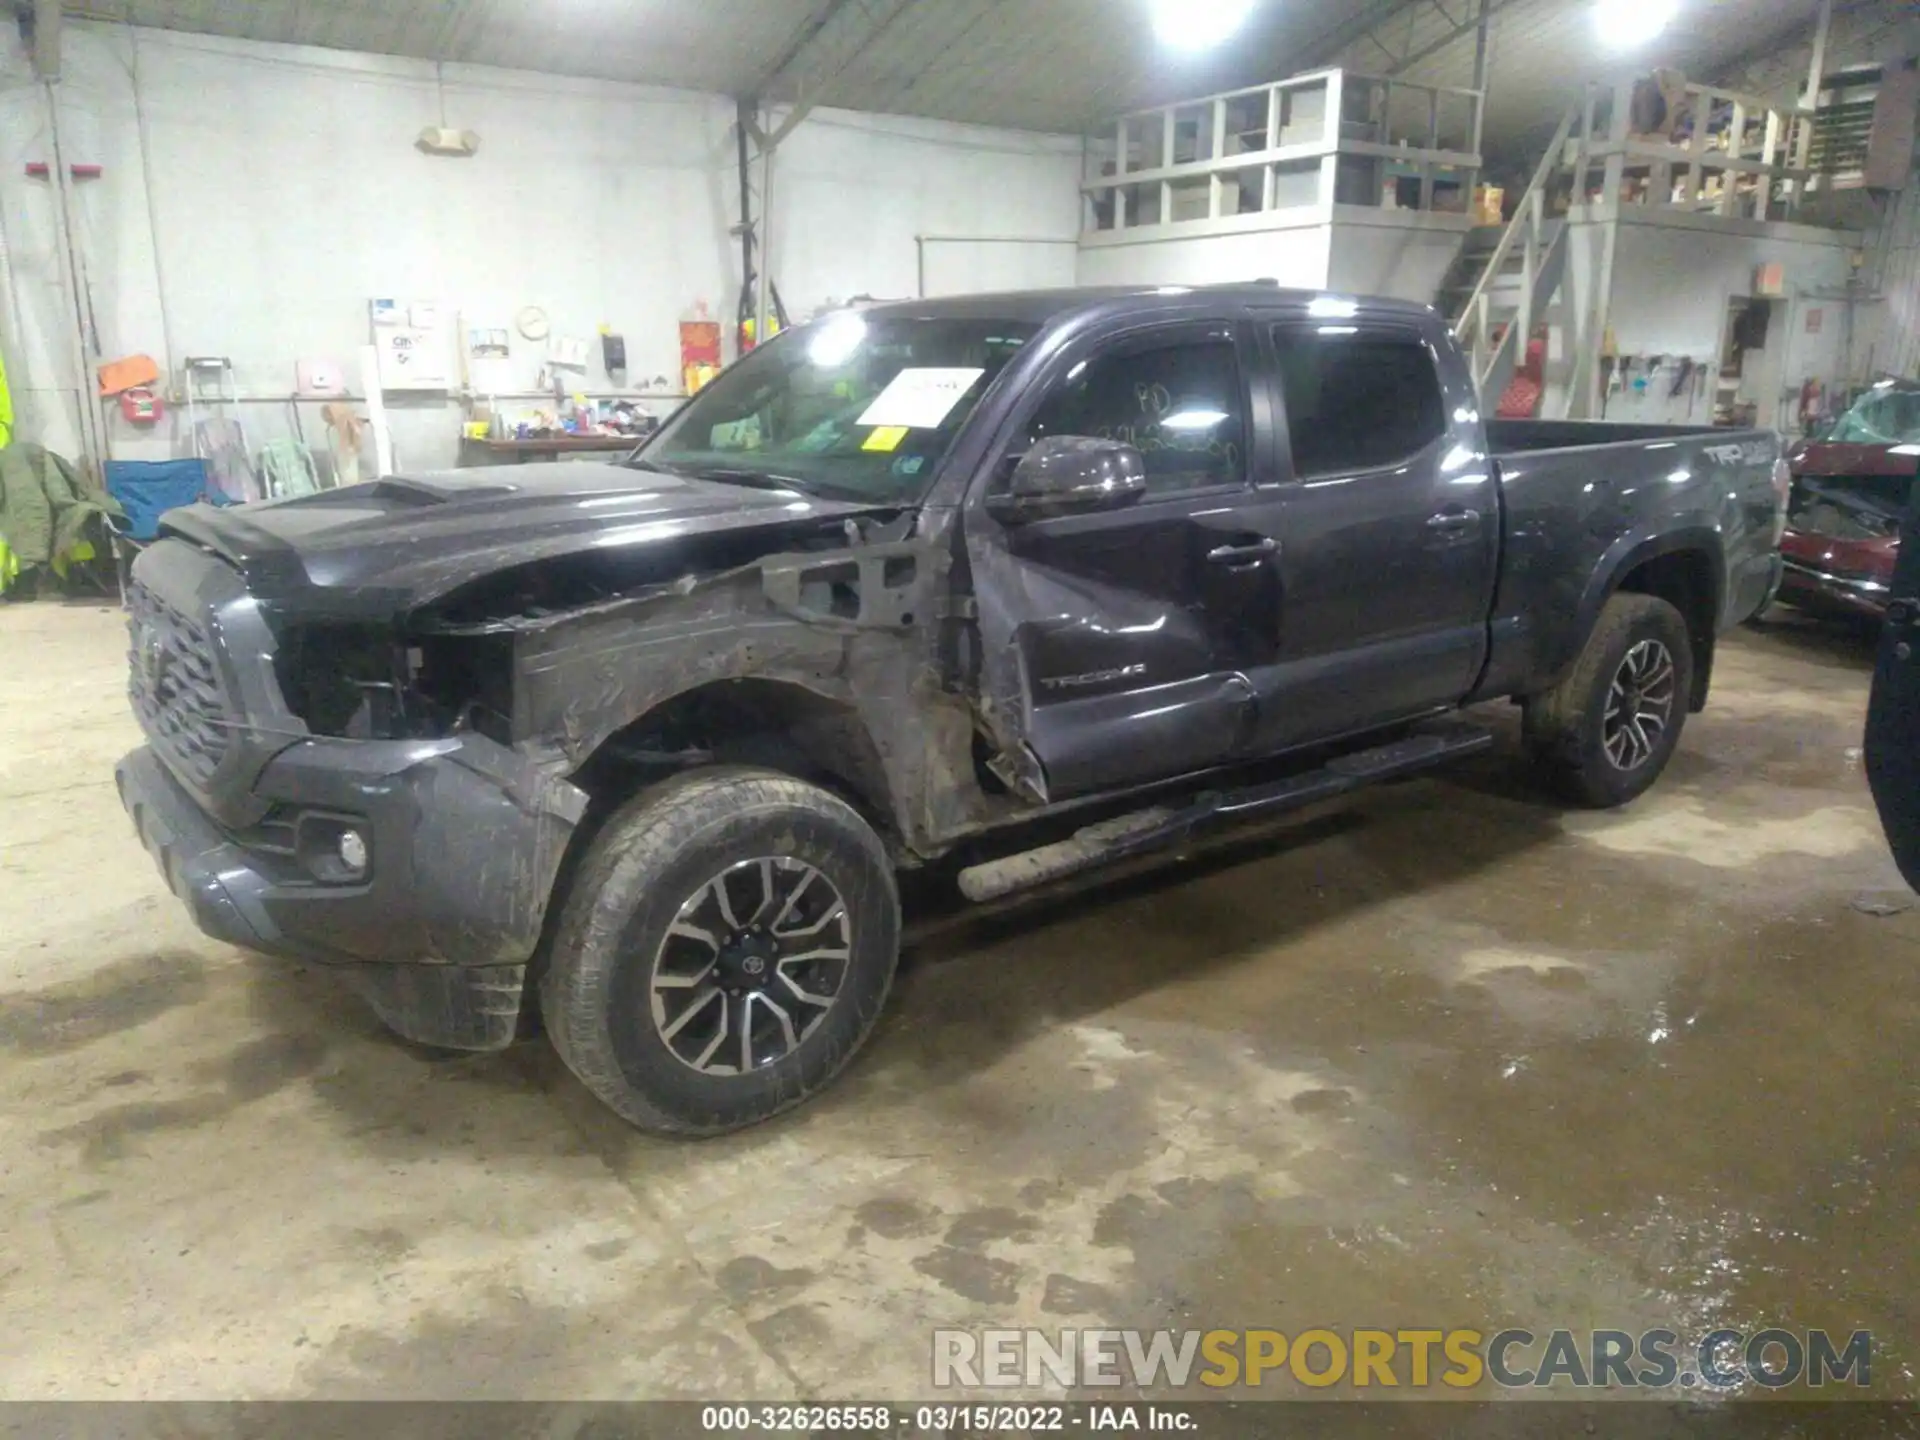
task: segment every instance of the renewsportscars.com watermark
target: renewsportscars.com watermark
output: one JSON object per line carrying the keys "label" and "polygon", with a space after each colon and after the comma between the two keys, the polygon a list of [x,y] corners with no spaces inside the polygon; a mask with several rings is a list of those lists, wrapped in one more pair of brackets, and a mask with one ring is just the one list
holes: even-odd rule
{"label": "renewsportscars.com watermark", "polygon": [[1469,1329],[1310,1329],[1291,1334],[1267,1329],[1230,1330],[1010,1329],[936,1329],[932,1341],[932,1383],[938,1389],[1127,1387],[1181,1389],[1194,1385],[1216,1389],[1291,1381],[1310,1387],[1473,1389],[1486,1383],[1504,1389],[1550,1388],[1739,1391],[1755,1385],[1768,1389],[1871,1385],[1872,1336],[1863,1330],[1838,1338],[1822,1330],[1716,1330],[1690,1340],[1663,1328],[1643,1332],[1505,1329],[1491,1334]]}

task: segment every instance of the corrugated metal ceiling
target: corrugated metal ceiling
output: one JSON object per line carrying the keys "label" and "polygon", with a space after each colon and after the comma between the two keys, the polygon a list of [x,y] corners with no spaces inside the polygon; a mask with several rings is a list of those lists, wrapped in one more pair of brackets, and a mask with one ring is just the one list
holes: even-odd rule
{"label": "corrugated metal ceiling", "polygon": [[[1620,62],[1596,52],[1588,26],[1588,4],[1572,5],[1563,0],[1497,0],[1491,27],[1491,66],[1486,123],[1490,147],[1521,145],[1543,129],[1550,131],[1582,84]],[[1776,51],[1811,26],[1818,12],[1817,0],[1692,0],[1653,50],[1634,59],[1634,69],[1668,65],[1693,76],[1716,77],[1754,55]],[[1474,49],[1471,38],[1440,50],[1405,72],[1409,77],[1463,88],[1472,84]],[[1402,53],[1423,47],[1448,29],[1445,22],[1428,6],[1415,6],[1414,31]],[[1369,42],[1354,46],[1349,62],[1361,70],[1387,65],[1385,54]],[[1804,80],[1803,67],[1793,81]]]}
{"label": "corrugated metal ceiling", "polygon": [[[743,94],[772,80],[770,93],[849,108],[1071,132],[1127,109],[1272,78],[1336,58],[1374,74],[1433,49],[1405,70],[1410,77],[1466,86],[1472,74],[1473,37],[1467,32],[1442,45],[1476,0],[1262,0],[1255,18],[1222,53],[1182,66],[1152,39],[1142,0],[549,0],[81,0],[74,13],[165,28]],[[1521,144],[1556,117],[1575,87],[1605,62],[1594,54],[1585,23],[1589,0],[1492,0],[1494,44],[1488,135],[1490,148]],[[1684,0],[1682,16],[1657,51],[1636,62],[1673,64],[1692,73],[1714,74],[1776,46],[1811,21],[1819,0]],[[1867,0],[1897,11],[1898,0]]]}

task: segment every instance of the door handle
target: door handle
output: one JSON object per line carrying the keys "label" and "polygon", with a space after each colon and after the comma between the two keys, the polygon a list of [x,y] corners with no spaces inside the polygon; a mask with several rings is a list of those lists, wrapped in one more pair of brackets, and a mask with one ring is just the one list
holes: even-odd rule
{"label": "door handle", "polygon": [[1242,545],[1224,545],[1216,547],[1207,552],[1208,561],[1219,564],[1233,565],[1259,561],[1278,552],[1280,544],[1271,537],[1265,537],[1255,542]]}
{"label": "door handle", "polygon": [[1428,530],[1441,531],[1459,530],[1477,526],[1481,518],[1478,511],[1470,509],[1444,511],[1429,518],[1425,523]]}

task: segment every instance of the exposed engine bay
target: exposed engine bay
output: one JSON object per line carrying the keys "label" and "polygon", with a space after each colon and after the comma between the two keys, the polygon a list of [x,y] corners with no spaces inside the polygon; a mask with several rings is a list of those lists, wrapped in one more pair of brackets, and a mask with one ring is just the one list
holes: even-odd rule
{"label": "exposed engine bay", "polygon": [[1790,527],[1803,533],[1847,542],[1898,538],[1912,481],[1911,477],[1879,476],[1835,477],[1802,477],[1794,480],[1789,510]]}

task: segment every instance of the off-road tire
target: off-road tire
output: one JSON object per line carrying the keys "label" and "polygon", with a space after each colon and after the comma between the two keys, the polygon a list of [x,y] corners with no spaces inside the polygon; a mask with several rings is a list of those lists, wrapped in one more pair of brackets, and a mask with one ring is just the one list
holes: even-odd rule
{"label": "off-road tire", "polygon": [[[1549,785],[1567,801],[1589,808],[1614,808],[1633,801],[1658,779],[1677,746],[1688,709],[1692,680],[1692,648],[1685,620],[1671,604],[1653,595],[1622,593],[1609,598],[1576,664],[1557,687],[1526,702],[1527,744]],[[1647,757],[1625,769],[1607,753],[1605,720],[1611,688],[1629,654],[1645,640],[1664,646],[1673,661],[1672,700],[1668,719]]]}
{"label": "off-road tire", "polygon": [[[721,1134],[756,1123],[801,1103],[840,1073],[870,1033],[884,1005],[897,963],[900,917],[894,873],[882,840],[852,807],[827,791],[772,770],[728,765],[687,772],[646,791],[608,818],[575,873],[563,904],[540,994],[545,1030],[564,1063],[592,1092],[630,1123],[644,1130],[686,1136]],[[649,1010],[654,957],[683,903],[727,866],[765,855],[789,856],[822,873],[840,893],[850,922],[850,956],[835,1002],[789,1054],[744,1074],[716,1075],[690,1067],[670,1051]]]}

